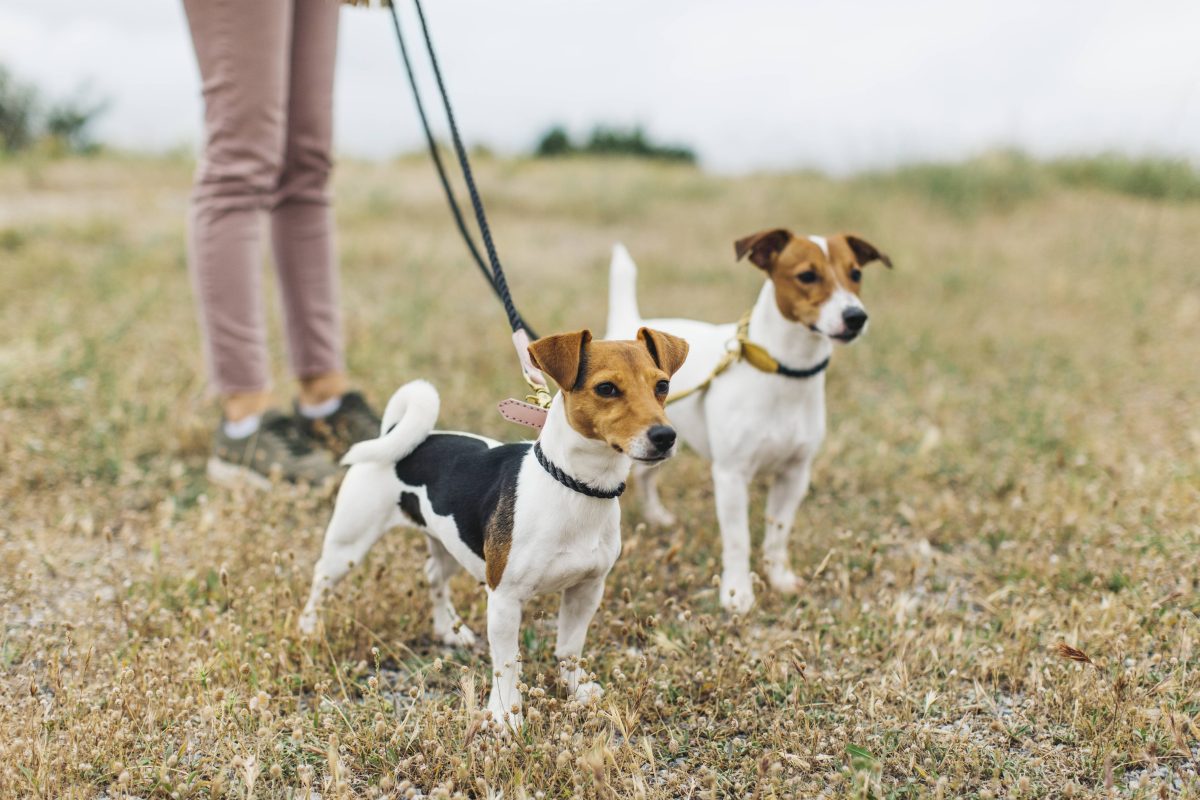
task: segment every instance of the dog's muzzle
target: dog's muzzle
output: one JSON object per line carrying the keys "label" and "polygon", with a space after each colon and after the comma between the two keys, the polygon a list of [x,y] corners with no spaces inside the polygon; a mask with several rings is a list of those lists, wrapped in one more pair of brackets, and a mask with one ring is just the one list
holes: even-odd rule
{"label": "dog's muzzle", "polygon": [[629,454],[636,460],[645,463],[652,463],[664,460],[671,456],[677,440],[676,432],[670,425],[652,425],[646,432],[645,441],[642,446]]}
{"label": "dog's muzzle", "polygon": [[664,454],[669,452],[674,445],[677,437],[676,432],[673,428],[665,425],[655,425],[648,430],[647,436],[659,453]]}
{"label": "dog's muzzle", "polygon": [[852,342],[864,329],[869,318],[867,312],[859,306],[846,307],[842,312],[843,331],[838,334],[834,334],[829,337],[842,342]]}
{"label": "dog's muzzle", "polygon": [[868,315],[864,309],[860,307],[854,306],[845,309],[842,313],[842,319],[848,333],[852,333],[856,335],[863,329],[868,320]]}

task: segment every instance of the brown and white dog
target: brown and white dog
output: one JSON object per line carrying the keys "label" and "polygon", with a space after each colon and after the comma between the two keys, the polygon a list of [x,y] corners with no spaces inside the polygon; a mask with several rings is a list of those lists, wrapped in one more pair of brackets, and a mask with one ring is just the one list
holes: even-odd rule
{"label": "brown and white dog", "polygon": [[563,663],[561,675],[570,692],[584,702],[602,694],[596,683],[580,683],[585,674],[578,664],[588,626],[601,600],[605,579],[621,550],[619,495],[633,463],[659,463],[674,454],[676,435],[663,412],[672,376],[686,360],[687,343],[673,336],[644,328],[630,341],[593,341],[588,330],[545,337],[528,346],[533,363],[560,386],[536,443],[505,444],[473,434],[433,431],[439,408],[439,396],[430,384],[418,380],[401,387],[387,404],[380,438],[356,444],[342,460],[351,466],[342,483],[299,628],[308,634],[316,629],[321,602],[329,588],[359,562],[384,532],[396,526],[413,527],[425,533],[431,555],[426,563],[435,635],[450,645],[471,645],[475,635],[463,625],[450,599],[448,580],[462,567],[487,588],[487,628],[494,678],[488,706],[494,719],[515,727],[521,724],[519,633],[524,602],[543,593],[561,593],[556,655]]}
{"label": "brown and white dog", "polygon": [[[783,228],[756,233],[734,243],[737,259],[745,257],[767,277],[749,317],[748,340],[768,352],[780,369],[770,373],[744,359],[736,361],[705,388],[669,405],[670,417],[683,441],[712,463],[716,506],[723,547],[720,600],[724,608],[744,614],[755,602],[750,572],[749,484],[758,473],[770,476],[762,563],[770,586],[780,591],[795,592],[799,581],[790,566],[787,546],[795,514],[808,489],[813,461],[826,433],[824,371],[835,342],[849,343],[866,331],[868,317],[860,297],[863,266],[878,260],[890,267],[890,259],[865,240],[854,235],[798,236]],[[700,386],[737,342],[736,324],[715,325],[686,319],[660,319],[643,323],[687,340],[692,355],[672,383],[676,393]],[[610,277],[609,337],[626,335],[643,324],[636,299],[636,267],[623,246],[615,246]],[[654,524],[674,524],[674,518],[658,498],[655,470],[634,468],[645,517]]]}

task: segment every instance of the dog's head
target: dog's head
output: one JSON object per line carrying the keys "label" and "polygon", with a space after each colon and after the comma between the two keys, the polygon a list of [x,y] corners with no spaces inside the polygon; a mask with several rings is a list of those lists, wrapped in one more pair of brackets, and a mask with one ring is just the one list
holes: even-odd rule
{"label": "dog's head", "polygon": [[676,434],[665,415],[664,406],[670,387],[670,378],[684,362],[689,348],[685,340],[661,332],[641,327],[634,341],[594,341],[588,330],[547,336],[532,343],[528,348],[534,365],[554,379],[561,389],[568,423],[584,437],[605,442],[614,450],[642,462],[654,462],[666,459],[674,453]]}
{"label": "dog's head", "polygon": [[860,297],[863,267],[877,260],[892,268],[890,258],[860,236],[841,234],[825,238],[797,236],[782,228],[762,231],[738,240],[734,245],[737,259],[747,256],[754,265],[766,272],[774,287],[777,306],[785,318],[808,327],[815,332],[841,342],[850,342],[865,331],[868,317]]}

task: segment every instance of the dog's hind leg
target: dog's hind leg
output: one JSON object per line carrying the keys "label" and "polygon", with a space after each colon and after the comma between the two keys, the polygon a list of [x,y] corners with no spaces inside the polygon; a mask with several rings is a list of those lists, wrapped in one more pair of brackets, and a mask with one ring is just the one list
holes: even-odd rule
{"label": "dog's hind leg", "polygon": [[429,583],[434,633],[437,638],[447,645],[461,647],[471,647],[476,641],[475,634],[463,624],[453,605],[450,592],[449,581],[462,568],[457,560],[448,552],[443,544],[432,536],[427,536],[430,555],[425,566],[425,573]]}
{"label": "dog's hind leg", "polygon": [[658,492],[657,482],[658,470],[653,467],[647,467],[636,464],[633,468],[633,479],[644,519],[650,524],[663,527],[668,527],[676,524],[676,516],[664,506]]}
{"label": "dog's hind leg", "polygon": [[791,593],[799,589],[800,580],[791,569],[788,544],[796,513],[809,487],[812,459],[807,457],[803,462],[775,475],[768,492],[766,507],[766,526],[763,545],[763,564],[771,587],[778,591]]}
{"label": "dog's hind leg", "polygon": [[326,593],[356,564],[361,562],[371,547],[390,526],[396,516],[394,492],[388,490],[387,482],[391,477],[390,465],[362,464],[352,468],[344,480],[324,540],[322,554],[315,566],[311,592],[299,622],[300,629],[305,635],[315,632],[322,601]]}

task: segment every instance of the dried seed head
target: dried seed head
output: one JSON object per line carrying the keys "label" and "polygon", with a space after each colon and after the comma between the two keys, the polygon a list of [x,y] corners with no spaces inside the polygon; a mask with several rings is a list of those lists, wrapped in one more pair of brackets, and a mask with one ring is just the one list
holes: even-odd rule
{"label": "dried seed head", "polygon": [[1055,647],[1055,653],[1061,658],[1078,662],[1090,664],[1095,666],[1094,662],[1088,657],[1086,653],[1063,642],[1059,642]]}

